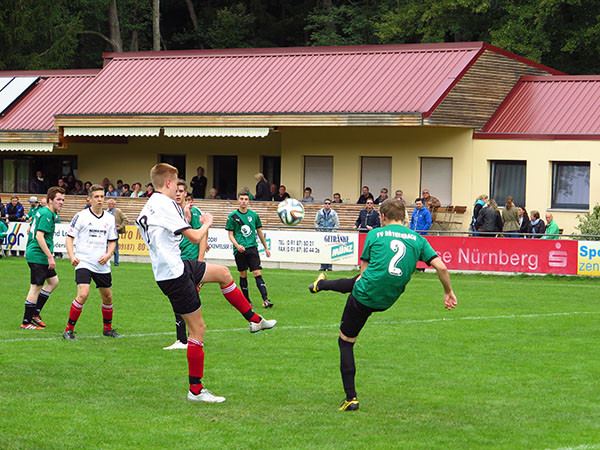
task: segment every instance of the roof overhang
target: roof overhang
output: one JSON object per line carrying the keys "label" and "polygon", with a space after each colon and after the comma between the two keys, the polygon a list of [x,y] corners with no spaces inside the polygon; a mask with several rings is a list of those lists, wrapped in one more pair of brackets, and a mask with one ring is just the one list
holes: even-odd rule
{"label": "roof overhang", "polygon": [[12,143],[8,143],[0,142],[0,152],[7,151],[16,151],[21,152],[25,151],[38,152],[52,152],[54,147],[54,143],[17,143],[19,142]]}
{"label": "roof overhang", "polygon": [[59,144],[59,135],[58,131],[43,131],[21,130],[0,130],[0,151],[22,151],[45,152],[51,152],[55,146]]}

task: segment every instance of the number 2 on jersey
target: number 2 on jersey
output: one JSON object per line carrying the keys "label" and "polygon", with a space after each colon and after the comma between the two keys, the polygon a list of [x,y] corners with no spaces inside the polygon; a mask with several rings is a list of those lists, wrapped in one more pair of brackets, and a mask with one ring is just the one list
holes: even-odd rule
{"label": "number 2 on jersey", "polygon": [[401,268],[397,267],[397,265],[400,261],[406,254],[406,246],[402,241],[394,239],[390,243],[390,248],[395,254],[390,261],[388,268],[388,272],[392,275],[397,276],[402,276],[403,272]]}

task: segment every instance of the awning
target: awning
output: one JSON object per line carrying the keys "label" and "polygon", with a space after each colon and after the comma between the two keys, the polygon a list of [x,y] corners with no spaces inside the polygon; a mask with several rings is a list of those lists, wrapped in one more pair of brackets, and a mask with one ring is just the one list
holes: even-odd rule
{"label": "awning", "polygon": [[160,134],[161,127],[64,127],[64,136],[120,136],[129,137],[133,136],[152,137],[158,137]]}
{"label": "awning", "polygon": [[0,143],[0,151],[22,151],[45,152],[52,152],[54,145],[53,143]]}
{"label": "awning", "polygon": [[265,138],[269,133],[269,127],[164,127],[164,135],[168,137],[256,137]]}

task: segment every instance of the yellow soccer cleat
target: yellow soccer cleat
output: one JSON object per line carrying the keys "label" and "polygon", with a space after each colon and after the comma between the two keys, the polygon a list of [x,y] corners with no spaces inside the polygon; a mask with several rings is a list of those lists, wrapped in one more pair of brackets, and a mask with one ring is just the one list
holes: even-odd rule
{"label": "yellow soccer cleat", "polygon": [[338,409],[338,410],[343,411],[355,411],[359,409],[359,403],[356,397],[352,398],[354,399],[348,400],[344,400]]}
{"label": "yellow soccer cleat", "polygon": [[325,272],[321,272],[318,276],[314,282],[310,285],[309,286],[309,290],[311,293],[315,293],[319,292],[319,290],[318,285],[319,281],[327,279],[327,276]]}

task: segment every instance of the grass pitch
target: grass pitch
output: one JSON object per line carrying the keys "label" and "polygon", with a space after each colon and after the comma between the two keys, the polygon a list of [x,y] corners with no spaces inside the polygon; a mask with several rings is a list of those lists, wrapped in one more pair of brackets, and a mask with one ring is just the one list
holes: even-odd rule
{"label": "grass pitch", "polygon": [[[176,339],[170,305],[155,284],[149,264],[124,263],[113,270],[115,312],[114,327],[126,337],[118,340],[103,337],[99,293],[92,292],[76,328],[80,341],[67,343],[61,337],[76,290],[73,268],[63,259],[56,268],[61,281],[42,313],[48,328],[42,331],[19,330],[30,274],[23,258],[0,259],[0,448],[394,448],[600,448],[600,326],[600,280],[552,277],[453,275],[452,280],[459,303],[453,312],[443,309],[441,286],[434,274],[415,274],[404,295],[389,311],[372,315],[355,348],[360,411],[349,414],[336,411],[343,397],[336,335],[346,296],[334,293],[309,294],[307,287],[317,273],[285,270],[264,270],[264,278],[276,307],[258,312],[279,321],[275,329],[250,335],[246,321],[224,300],[215,284],[202,288],[203,313],[207,324],[205,386],[228,399],[221,405],[187,403],[187,365],[184,351],[161,350]],[[258,304],[259,293],[251,281],[251,294]],[[354,273],[335,273],[329,277],[350,276]]]}

